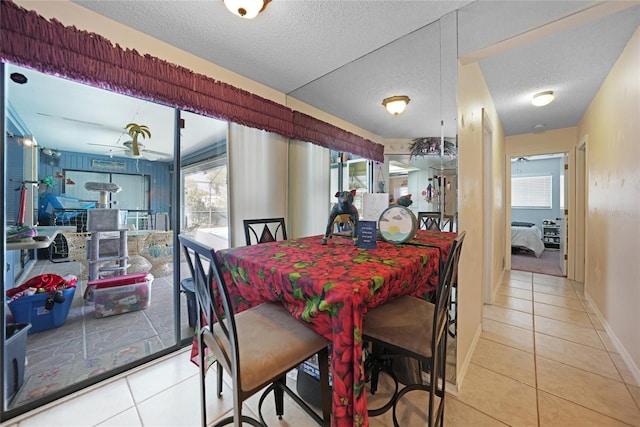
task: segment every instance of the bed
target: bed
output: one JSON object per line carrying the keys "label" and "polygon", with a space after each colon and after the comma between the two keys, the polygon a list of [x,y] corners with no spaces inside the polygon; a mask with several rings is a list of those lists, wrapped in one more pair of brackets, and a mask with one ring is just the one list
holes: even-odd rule
{"label": "bed", "polygon": [[544,250],[544,244],[542,240],[542,232],[539,227],[532,223],[516,222],[512,222],[511,229],[511,243],[512,249],[525,249],[534,253],[536,257],[540,257],[540,256]]}

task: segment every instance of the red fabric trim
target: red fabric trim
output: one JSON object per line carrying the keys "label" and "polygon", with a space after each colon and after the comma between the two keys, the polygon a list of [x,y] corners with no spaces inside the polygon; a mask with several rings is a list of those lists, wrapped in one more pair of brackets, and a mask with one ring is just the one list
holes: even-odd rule
{"label": "red fabric trim", "polygon": [[322,121],[298,111],[293,111],[293,116],[294,138],[304,141],[308,141],[333,150],[341,152],[346,152],[379,162],[384,162],[384,146],[358,136],[354,134]]}
{"label": "red fabric trim", "polygon": [[126,49],[112,43],[101,35],[65,26],[55,19],[49,21],[33,11],[28,11],[8,0],[1,2],[0,21],[2,36],[0,59],[112,91],[156,102],[196,113],[237,123],[250,127],[276,133],[285,137],[299,139],[339,151],[347,152],[382,163],[384,147],[314,118],[298,113],[309,119],[296,122],[293,117],[294,111],[287,107],[249,92],[155,57],[139,54],[136,50]]}

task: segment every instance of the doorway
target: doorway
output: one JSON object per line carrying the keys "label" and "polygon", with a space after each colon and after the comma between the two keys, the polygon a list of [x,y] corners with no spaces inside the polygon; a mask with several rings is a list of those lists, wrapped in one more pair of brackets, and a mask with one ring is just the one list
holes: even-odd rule
{"label": "doorway", "polygon": [[544,155],[528,156],[519,156],[511,158],[511,269],[557,276],[566,277],[567,229],[566,207],[567,195],[567,153],[553,153]]}

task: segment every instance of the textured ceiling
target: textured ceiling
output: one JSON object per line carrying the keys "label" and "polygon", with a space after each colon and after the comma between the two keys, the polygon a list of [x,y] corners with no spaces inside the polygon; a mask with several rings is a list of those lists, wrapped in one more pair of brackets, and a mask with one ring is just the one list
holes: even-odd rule
{"label": "textured ceiling", "polygon": [[[273,0],[255,20],[244,20],[228,13],[221,0],[199,1],[116,1],[74,1],[89,9],[325,111],[384,138],[410,138],[440,135],[440,119],[444,119],[446,136],[454,136],[456,131],[456,58],[465,63],[478,60],[506,134],[510,135],[532,132],[538,123],[546,130],[575,126],[618,56],[640,23],[640,2],[524,1],[387,1]],[[78,108],[51,106],[49,111],[64,111],[65,117],[92,122],[102,118],[104,127],[123,126],[117,122],[107,123],[109,115],[101,111],[92,118],[79,101]],[[380,104],[384,97],[406,94],[412,99],[405,113],[396,117],[389,115]],[[529,102],[531,94],[544,90],[555,90],[557,100],[547,107],[535,108]],[[53,128],[49,126],[50,145],[55,145]]]}

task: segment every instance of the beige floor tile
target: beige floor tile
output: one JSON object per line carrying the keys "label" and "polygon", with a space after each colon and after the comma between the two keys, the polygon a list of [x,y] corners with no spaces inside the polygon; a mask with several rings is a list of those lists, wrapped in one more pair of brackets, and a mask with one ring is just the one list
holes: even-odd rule
{"label": "beige floor tile", "polygon": [[620,354],[611,352],[609,354],[614,364],[617,368],[622,378],[625,383],[633,385],[640,388],[640,380],[637,380],[633,375],[632,371],[628,367]]}
{"label": "beige floor tile", "polygon": [[606,350],[598,349],[547,335],[535,333],[535,342],[536,356],[542,357],[556,361],[600,375],[622,382],[622,379],[617,369]]}
{"label": "beige floor tile", "polygon": [[143,427],[142,423],[138,415],[136,408],[130,408],[115,416],[102,423],[98,424],[96,427],[124,427],[122,426],[131,427]]}
{"label": "beige floor tile", "polygon": [[20,427],[40,427],[44,426],[53,427],[57,426],[64,427],[84,427],[98,424],[104,422],[130,408],[134,408],[134,402],[125,380],[120,379],[73,398],[20,422]]}
{"label": "beige floor tile", "polygon": [[534,302],[534,312],[536,316],[540,316],[550,318],[588,327],[592,326],[591,320],[586,312],[573,310],[564,308],[542,303]]}
{"label": "beige floor tile", "polygon": [[586,301],[585,297],[584,296],[584,286],[581,282],[579,285],[572,284],[571,286],[578,296],[578,299],[581,301]]}
{"label": "beige floor tile", "polygon": [[133,396],[136,403],[139,403],[158,393],[163,391],[193,376],[197,376],[199,373],[198,367],[190,361],[190,350],[181,352],[170,358],[154,364],[144,369],[127,376],[127,380]]}
{"label": "beige floor tile", "polygon": [[458,394],[458,400],[500,421],[512,426],[537,426],[536,399],[536,389],[516,380],[494,372],[475,364],[470,364],[461,389]]}
{"label": "beige floor tile", "polygon": [[583,294],[584,292],[584,283],[580,282],[571,282],[571,285],[578,295],[579,294]]}
{"label": "beige floor tile", "polygon": [[[144,426],[157,426],[176,427],[200,425],[200,407],[199,376],[193,376],[141,402],[137,407]],[[206,378],[207,396],[207,419],[209,423],[218,418],[233,407],[232,391],[224,384],[222,397],[218,398],[216,392],[216,374],[212,371]]]}
{"label": "beige floor tile", "polygon": [[525,281],[512,278],[508,278],[510,279],[503,280],[502,286],[511,287],[525,290],[530,291],[532,290],[532,284],[530,280],[529,281]]}
{"label": "beige floor tile", "polygon": [[587,313],[594,314],[596,313],[591,304],[589,301],[580,299],[582,303],[584,307],[584,308]]}
{"label": "beige floor tile", "polygon": [[558,285],[562,285],[564,286],[571,287],[571,281],[565,277],[554,276],[535,273],[534,272],[532,280],[534,284]]}
{"label": "beige floor tile", "polygon": [[[399,425],[404,426],[421,426],[427,424],[428,395],[426,391],[414,390],[405,394],[397,404],[396,413]],[[383,414],[375,417],[370,417],[369,423],[370,427],[383,427],[394,426],[393,422],[392,409]],[[452,396],[447,396],[447,400]],[[435,402],[440,402],[437,398]]]}
{"label": "beige floor tile", "polygon": [[484,318],[493,320],[532,330],[533,328],[533,316],[530,314],[497,306],[493,305],[485,305],[483,316]]}
{"label": "beige floor tile", "polygon": [[630,384],[626,384],[630,391],[632,393],[631,394],[635,401],[637,406],[640,407],[640,386],[635,386]]}
{"label": "beige floor tile", "polygon": [[[481,337],[487,339],[507,345],[527,352],[532,353],[534,348],[533,343],[533,331],[486,318],[483,321],[483,329]],[[599,338],[596,337],[600,343]]]}
{"label": "beige floor tile", "polygon": [[501,374],[531,386],[535,387],[535,374],[534,355],[521,350],[488,340],[481,338],[478,342],[472,356],[471,362],[490,370]]}
{"label": "beige floor tile", "polygon": [[603,331],[604,333],[605,329],[604,326],[603,326],[598,317],[595,313],[588,312],[588,314],[593,326],[596,330]]}
{"label": "beige floor tile", "polygon": [[580,299],[582,301],[587,301],[587,297],[584,294],[584,292],[577,292],[576,294],[579,300]]}
{"label": "beige floor tile", "polygon": [[[422,425],[426,425],[428,415],[427,411],[428,407],[428,392],[416,390],[405,394],[397,404],[397,414],[400,425],[405,426]],[[393,383],[387,375],[382,375],[380,381],[378,391],[375,396],[367,392],[367,405],[369,409],[379,408],[386,403],[392,395]],[[370,427],[387,427],[393,425],[392,411],[391,409],[380,415],[373,417],[369,417],[369,423]],[[455,397],[447,394],[447,401]],[[436,397],[436,404],[440,401]],[[445,425],[449,425],[447,421]]]}
{"label": "beige floor tile", "polygon": [[[366,387],[367,393],[367,406],[370,410],[379,409],[388,403],[393,396],[394,392],[394,384],[389,375],[384,371],[380,373],[378,387],[376,394],[371,394],[370,389],[370,383],[367,383]],[[403,386],[399,383],[399,387]]]}
{"label": "beige floor tile", "polygon": [[534,283],[533,288],[534,292],[546,293],[548,294],[566,297],[568,298],[579,299],[577,294],[571,286],[564,285],[560,285],[544,284]]}
{"label": "beige floor tile", "polygon": [[540,423],[540,427],[555,427],[559,426],[566,427],[624,427],[628,425],[579,405],[544,392],[539,390],[538,395],[538,400]]}
{"label": "beige floor tile", "polygon": [[444,424],[448,427],[467,427],[471,426],[478,427],[502,427],[507,425],[477,410],[472,407],[461,402],[453,396],[447,396],[445,406],[445,419]]}
{"label": "beige floor tile", "polygon": [[534,316],[534,321],[535,331],[538,332],[589,346],[600,349],[605,349],[604,345],[597,332],[592,327],[576,325],[575,324],[540,316]]}
{"label": "beige floor tile", "polygon": [[503,286],[498,290],[497,295],[501,295],[513,297],[528,300],[532,300],[532,292],[529,290],[521,289],[513,287]]}
{"label": "beige floor tile", "polygon": [[546,293],[538,292],[533,292],[533,301],[538,302],[570,309],[578,311],[586,311],[583,304],[580,300],[574,298],[570,298]]}
{"label": "beige floor tile", "polygon": [[[284,400],[284,416],[280,421],[275,411],[275,402],[272,392],[265,398],[262,409],[262,412],[265,422],[268,426],[293,426],[291,427],[318,426],[315,422],[289,395],[285,393]],[[259,391],[246,401],[243,413],[252,416],[258,420],[258,403],[263,391]],[[295,392],[295,382],[289,381],[288,386]]]}
{"label": "beige floor tile", "polygon": [[492,304],[495,305],[511,309],[528,313],[532,313],[533,311],[532,301],[530,300],[522,299],[498,294]]}
{"label": "beige floor tile", "polygon": [[604,331],[596,328],[596,332],[597,332],[605,347],[609,352],[616,353],[619,351],[614,344],[607,332]]}
{"label": "beige floor tile", "polygon": [[515,270],[509,270],[511,271],[506,271],[504,277],[507,279],[514,279],[527,282],[532,284],[532,280],[533,274],[530,272],[521,271]]}
{"label": "beige floor tile", "polygon": [[541,357],[536,357],[538,389],[560,397],[592,410],[632,425],[640,425],[640,410],[633,400],[629,391],[623,383]]}

